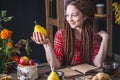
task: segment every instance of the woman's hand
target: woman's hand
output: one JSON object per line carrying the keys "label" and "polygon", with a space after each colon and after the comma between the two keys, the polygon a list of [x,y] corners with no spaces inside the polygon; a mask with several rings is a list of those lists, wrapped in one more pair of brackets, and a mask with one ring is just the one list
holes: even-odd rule
{"label": "woman's hand", "polygon": [[109,37],[109,36],[105,31],[101,31],[97,33],[101,38],[102,36],[102,39],[108,39]]}
{"label": "woman's hand", "polygon": [[31,38],[36,44],[48,44],[49,42],[48,38],[45,38],[44,34],[42,34],[39,32],[33,32],[33,34]]}
{"label": "woman's hand", "polygon": [[46,37],[44,35],[39,33],[40,32],[33,32],[33,34],[31,38],[35,43],[39,44],[43,44],[46,54],[47,61],[50,65],[51,63],[55,68],[59,68],[60,66],[60,64],[54,53],[53,48],[48,38],[44,38]]}

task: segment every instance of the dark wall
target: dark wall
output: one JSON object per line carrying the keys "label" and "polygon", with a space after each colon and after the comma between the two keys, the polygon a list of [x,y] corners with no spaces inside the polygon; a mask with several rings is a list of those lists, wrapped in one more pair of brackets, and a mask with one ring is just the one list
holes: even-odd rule
{"label": "dark wall", "polygon": [[[18,40],[23,38],[26,39],[31,37],[34,27],[34,21],[36,20],[40,25],[45,26],[46,22],[45,24],[45,0],[0,0],[0,10],[7,10],[7,16],[12,16],[15,18],[11,19],[13,20],[4,24],[3,22],[3,26],[12,30],[13,32],[13,36],[12,36],[14,40],[15,41],[17,42]],[[32,47],[32,51],[33,50],[31,54],[28,56],[34,58],[39,58],[41,61],[42,62],[46,61],[45,56],[44,50],[42,45],[38,45],[33,42],[32,44],[31,42]],[[24,51],[21,55],[26,55]]]}
{"label": "dark wall", "polygon": [[[118,25],[119,24],[115,24],[115,18],[114,20],[115,17],[113,13],[113,52],[119,54],[120,56],[120,24]],[[113,0],[113,2],[118,2],[120,5],[120,0]]]}
{"label": "dark wall", "polygon": [[113,33],[114,37],[113,35],[113,52],[119,54],[120,56],[120,25],[114,24],[113,25],[113,31],[114,29]]}
{"label": "dark wall", "polygon": [[119,54],[120,56],[120,25],[114,24],[113,25],[113,31],[114,29],[113,33],[114,37],[113,35],[113,52]]}

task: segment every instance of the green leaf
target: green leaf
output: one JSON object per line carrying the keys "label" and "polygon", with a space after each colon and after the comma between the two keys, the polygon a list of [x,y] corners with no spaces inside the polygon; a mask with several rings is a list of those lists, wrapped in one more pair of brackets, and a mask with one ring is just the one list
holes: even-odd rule
{"label": "green leaf", "polygon": [[11,52],[10,51],[8,47],[6,47],[5,52],[6,56],[8,56],[9,57]]}
{"label": "green leaf", "polygon": [[20,39],[19,43],[20,42],[23,46],[24,45],[26,44],[26,40],[24,39]]}
{"label": "green leaf", "polygon": [[25,45],[25,49],[28,56],[29,54],[32,50],[31,51],[31,46],[29,44],[28,38]]}
{"label": "green leaf", "polygon": [[8,21],[12,20],[13,17],[12,16],[10,17],[4,17],[3,20],[4,22],[8,22]]}
{"label": "green leaf", "polygon": [[2,10],[1,13],[1,17],[6,17],[7,10],[6,12],[6,10]]}

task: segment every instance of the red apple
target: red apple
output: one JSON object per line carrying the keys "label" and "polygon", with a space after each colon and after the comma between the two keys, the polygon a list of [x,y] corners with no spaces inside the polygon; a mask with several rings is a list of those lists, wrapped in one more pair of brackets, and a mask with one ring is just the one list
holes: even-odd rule
{"label": "red apple", "polygon": [[29,63],[29,58],[26,56],[22,56],[19,61],[19,64],[24,65],[28,65]]}
{"label": "red apple", "polygon": [[34,65],[34,60],[30,59],[29,61],[29,65]]}

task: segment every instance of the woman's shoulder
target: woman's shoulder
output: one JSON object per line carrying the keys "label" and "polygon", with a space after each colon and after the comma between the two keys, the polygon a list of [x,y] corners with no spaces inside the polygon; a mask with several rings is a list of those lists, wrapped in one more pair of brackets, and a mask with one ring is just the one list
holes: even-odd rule
{"label": "woman's shoulder", "polygon": [[62,41],[63,39],[63,31],[65,30],[61,29],[58,29],[60,30],[57,30],[55,34],[54,41],[59,41],[57,40]]}
{"label": "woman's shoulder", "polygon": [[60,29],[56,31],[56,35],[63,35],[64,29]]}

